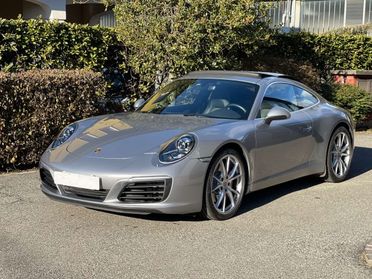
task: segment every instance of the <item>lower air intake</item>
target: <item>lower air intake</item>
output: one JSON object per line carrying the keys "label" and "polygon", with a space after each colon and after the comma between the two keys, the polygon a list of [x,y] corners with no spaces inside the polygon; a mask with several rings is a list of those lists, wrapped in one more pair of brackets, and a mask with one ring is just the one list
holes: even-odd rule
{"label": "lower air intake", "polygon": [[42,182],[44,186],[50,190],[55,192],[59,190],[58,189],[51,174],[47,169],[41,168],[40,171],[40,177]]}
{"label": "lower air intake", "polygon": [[171,184],[171,179],[162,179],[160,180],[148,181],[132,182],[126,185],[123,189],[118,198],[120,201],[128,203],[153,203],[160,202],[166,199],[169,193]]}

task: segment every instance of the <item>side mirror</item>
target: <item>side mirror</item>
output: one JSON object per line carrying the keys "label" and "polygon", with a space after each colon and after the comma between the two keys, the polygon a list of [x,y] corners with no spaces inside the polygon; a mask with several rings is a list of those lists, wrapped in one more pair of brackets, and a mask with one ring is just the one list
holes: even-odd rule
{"label": "side mirror", "polygon": [[273,106],[275,107],[271,108],[267,115],[265,119],[265,123],[269,124],[273,121],[276,120],[280,120],[289,119],[291,116],[289,111],[284,108],[277,106]]}
{"label": "side mirror", "polygon": [[145,99],[141,98],[139,99],[134,103],[133,108],[136,110],[140,107],[145,103]]}

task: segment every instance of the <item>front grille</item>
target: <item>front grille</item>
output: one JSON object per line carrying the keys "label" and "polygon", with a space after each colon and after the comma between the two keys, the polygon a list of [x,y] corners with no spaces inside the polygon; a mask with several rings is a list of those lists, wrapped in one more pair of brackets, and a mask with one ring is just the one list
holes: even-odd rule
{"label": "front grille", "polygon": [[103,201],[106,197],[109,191],[110,190],[96,190],[82,189],[74,187],[71,187],[63,185],[63,187],[62,185],[63,191],[66,195],[71,196],[83,198],[95,199],[96,200]]}
{"label": "front grille", "polygon": [[50,172],[46,169],[42,169],[44,168],[40,169],[40,177],[42,182],[45,187],[52,191],[58,191],[58,189]]}
{"label": "front grille", "polygon": [[133,182],[126,185],[123,189],[118,198],[120,201],[128,203],[149,203],[160,202],[166,199],[169,193],[171,184],[171,179],[160,179],[162,180],[147,181]]}

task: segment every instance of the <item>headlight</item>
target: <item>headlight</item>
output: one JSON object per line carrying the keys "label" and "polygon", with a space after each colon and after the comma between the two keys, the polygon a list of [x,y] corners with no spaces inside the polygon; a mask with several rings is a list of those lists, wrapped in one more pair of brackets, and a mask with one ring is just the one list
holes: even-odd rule
{"label": "headlight", "polygon": [[67,141],[73,134],[76,130],[77,128],[77,124],[73,123],[75,124],[72,124],[63,129],[56,139],[54,141],[52,144],[52,148],[55,148],[61,145]]}
{"label": "headlight", "polygon": [[159,155],[159,160],[163,163],[172,163],[180,160],[189,154],[192,150],[195,145],[195,139],[193,135],[187,134],[181,136],[175,140],[174,140],[165,146],[161,151]]}

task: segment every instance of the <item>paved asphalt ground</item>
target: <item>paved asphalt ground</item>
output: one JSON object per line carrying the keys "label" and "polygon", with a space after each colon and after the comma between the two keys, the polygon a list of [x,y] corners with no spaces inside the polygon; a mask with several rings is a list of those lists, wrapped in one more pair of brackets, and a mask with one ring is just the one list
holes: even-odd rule
{"label": "paved asphalt ground", "polygon": [[251,194],[245,200],[239,216],[224,222],[202,221],[192,216],[174,216],[154,215],[143,217],[112,214],[59,203],[50,200],[40,192],[38,176],[36,171],[0,175],[0,278],[219,278],[363,278],[372,278],[372,270],[364,266],[361,255],[366,243],[372,241],[372,134],[359,133],[356,140],[356,148],[350,179],[340,184],[323,183],[318,178],[305,178]]}

